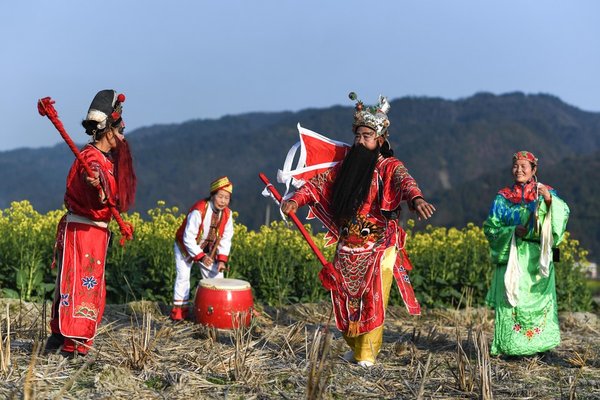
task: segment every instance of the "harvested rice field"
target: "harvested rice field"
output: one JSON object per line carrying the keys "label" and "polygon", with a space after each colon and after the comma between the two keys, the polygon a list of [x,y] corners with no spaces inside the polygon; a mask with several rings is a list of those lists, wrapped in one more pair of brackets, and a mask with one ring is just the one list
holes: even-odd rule
{"label": "harvested rice field", "polygon": [[64,358],[60,353],[47,353],[43,351],[49,307],[0,298],[0,321],[2,349],[0,353],[0,398],[15,399],[355,399],[600,399],[600,329],[598,315],[593,313],[565,313],[560,315],[563,340],[560,346],[544,355],[509,359],[488,356],[488,351],[493,331],[493,312],[483,309],[431,310],[418,317],[411,317],[400,307],[391,306],[388,311],[382,350],[374,367],[366,368],[345,361],[342,356],[347,349],[343,339],[332,323],[329,303],[291,305],[286,307],[259,309],[250,327],[229,331],[209,329],[189,321],[174,323],[167,318],[168,308],[155,303],[141,302],[108,306],[93,350],[85,357]]}

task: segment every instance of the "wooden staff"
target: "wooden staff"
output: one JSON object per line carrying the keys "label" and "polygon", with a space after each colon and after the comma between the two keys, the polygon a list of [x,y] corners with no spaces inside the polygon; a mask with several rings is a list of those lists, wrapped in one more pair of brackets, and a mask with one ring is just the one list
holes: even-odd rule
{"label": "wooden staff", "polygon": [[[309,245],[321,263],[325,267],[329,267],[332,265],[325,258],[308,233],[303,225],[300,221],[295,213],[291,212],[288,215],[296,226],[300,231],[302,235]],[[279,204],[281,205],[282,197],[277,190],[263,173],[259,173],[259,177],[263,183],[265,183],[266,187],[274,197]]]}
{"label": "wooden staff", "polygon": [[[332,263],[328,262],[314,242],[311,237],[294,212],[290,212],[288,215],[292,220],[322,265],[322,269],[319,273],[319,278],[324,288],[331,291],[336,291],[339,284],[337,283],[341,279],[338,275],[333,266]],[[266,187],[280,205],[282,201],[282,197],[264,174],[260,172],[259,177],[263,183],[265,183]]]}

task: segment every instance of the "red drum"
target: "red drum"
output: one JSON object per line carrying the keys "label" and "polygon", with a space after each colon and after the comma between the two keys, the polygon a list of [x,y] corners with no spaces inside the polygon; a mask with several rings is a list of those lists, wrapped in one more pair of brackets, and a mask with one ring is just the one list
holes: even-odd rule
{"label": "red drum", "polygon": [[252,315],[253,307],[253,300],[250,283],[237,279],[218,279],[214,278],[200,280],[196,293],[194,304],[195,318],[197,323],[222,329],[229,329],[238,328],[241,322],[245,327],[249,326]]}

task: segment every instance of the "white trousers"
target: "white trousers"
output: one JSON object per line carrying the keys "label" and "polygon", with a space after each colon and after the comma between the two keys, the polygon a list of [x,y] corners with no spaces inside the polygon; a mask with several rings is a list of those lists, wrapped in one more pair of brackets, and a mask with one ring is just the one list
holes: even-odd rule
{"label": "white trousers", "polygon": [[[190,278],[191,270],[194,264],[193,262],[187,262],[180,250],[176,242],[174,248],[176,275],[174,287],[174,298],[173,305],[183,305],[188,304],[190,288]],[[197,263],[200,267],[202,275],[202,279],[217,278],[224,278],[223,272],[219,272],[217,263],[216,261],[209,269],[200,263]]]}

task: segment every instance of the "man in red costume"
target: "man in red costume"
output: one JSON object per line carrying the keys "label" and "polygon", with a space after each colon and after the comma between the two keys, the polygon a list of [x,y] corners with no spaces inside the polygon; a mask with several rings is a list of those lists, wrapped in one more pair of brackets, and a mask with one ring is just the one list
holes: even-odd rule
{"label": "man in red costume", "polygon": [[188,305],[190,286],[190,277],[192,266],[198,263],[203,279],[216,278],[223,278],[231,247],[234,230],[232,212],[229,206],[233,189],[233,185],[227,176],[223,176],[212,182],[210,188],[210,196],[196,202],[190,209],[186,217],[176,232],[174,249],[176,272],[173,307],[170,316],[171,320],[178,321],[185,319],[188,315]]}
{"label": "man in red costume", "polygon": [[102,90],[96,94],[82,123],[91,140],[81,151],[81,156],[94,172],[94,176],[88,176],[81,162],[76,159],[72,165],[67,178],[64,200],[67,212],[58,224],[55,248],[55,263],[58,267],[56,286],[50,325],[52,333],[47,342],[46,350],[55,350],[62,346],[62,352],[69,354],[75,353],[88,354],[104,311],[106,290],[104,271],[110,235],[108,224],[112,217],[109,205],[116,206],[119,212],[127,211],[135,198],[136,181],[130,150],[123,134],[124,126],[121,114],[125,96],[112,90]]}
{"label": "man in red costume", "polygon": [[[419,218],[426,219],[433,215],[435,208],[424,200],[421,190],[402,162],[395,158],[387,138],[389,122],[387,115],[389,104],[385,97],[380,97],[377,107],[366,108],[361,101],[357,101],[353,126],[354,144],[343,160],[334,167],[310,179],[287,201],[282,203],[282,211],[287,214],[309,204],[312,212],[321,220],[338,243],[331,269],[321,270],[320,277],[325,287],[331,290],[332,302],[337,325],[351,349],[345,356],[347,360],[356,362],[365,367],[372,366],[381,347],[385,314],[391,286],[394,276],[409,314],[420,314],[420,307],[416,299],[407,273],[412,267],[404,249],[405,233],[399,224],[400,205],[404,200],[408,205],[409,209],[416,212]],[[355,101],[356,95],[351,93],[351,99]]]}

